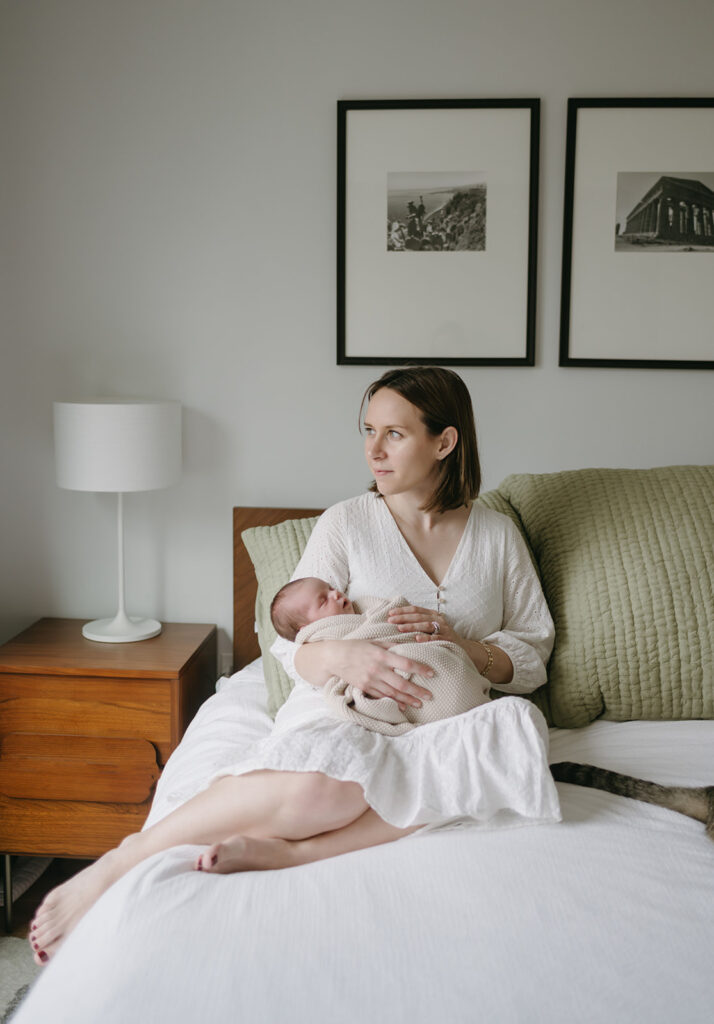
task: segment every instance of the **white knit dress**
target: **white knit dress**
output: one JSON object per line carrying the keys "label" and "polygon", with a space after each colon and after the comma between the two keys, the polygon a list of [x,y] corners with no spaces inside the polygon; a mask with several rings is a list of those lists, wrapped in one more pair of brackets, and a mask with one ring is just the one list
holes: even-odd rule
{"label": "white knit dress", "polygon": [[[531,702],[517,696],[499,699],[458,716],[424,725],[401,736],[385,736],[332,716],[319,690],[300,678],[293,665],[296,646],[279,638],[272,649],[297,684],[277,715],[272,735],[257,744],[251,757],[221,771],[220,775],[238,775],[261,769],[316,772],[362,785],[367,803],[384,819],[399,827],[441,824],[467,820],[473,823],[505,824],[560,821],[557,793],[548,768],[548,732],[544,718]],[[553,645],[554,626],[526,547],[515,525],[506,517],[474,503],[462,538],[439,587],[429,578],[406,543],[384,501],[376,494],[368,493],[330,507],[318,521],[292,578],[314,576],[324,579],[357,602],[368,595],[387,598],[400,593],[416,605],[442,612],[459,635],[494,643],[508,654],[514,666],[513,681],[498,688],[510,694],[529,693],[546,681],[545,664]]]}

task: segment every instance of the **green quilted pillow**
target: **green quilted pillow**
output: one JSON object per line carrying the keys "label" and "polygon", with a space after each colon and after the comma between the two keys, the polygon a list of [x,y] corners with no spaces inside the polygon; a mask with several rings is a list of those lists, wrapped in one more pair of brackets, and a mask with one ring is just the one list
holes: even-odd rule
{"label": "green quilted pillow", "polygon": [[258,586],[256,602],[256,619],[259,644],[263,658],[263,665],[268,693],[268,709],[273,718],[292,690],[293,683],[281,665],[269,651],[276,638],[276,634],[270,619],[269,609],[273,596],[291,577],[299,560],[318,517],[288,520],[277,525],[256,527],[243,531],[241,536],[255,569]]}
{"label": "green quilted pillow", "polygon": [[693,466],[643,470],[592,469],[541,475],[508,476],[499,489],[520,517],[540,569],[545,595],[556,625],[556,644],[549,666],[548,694],[551,723],[564,727],[581,727],[600,716],[613,720],[714,718],[714,466]]}

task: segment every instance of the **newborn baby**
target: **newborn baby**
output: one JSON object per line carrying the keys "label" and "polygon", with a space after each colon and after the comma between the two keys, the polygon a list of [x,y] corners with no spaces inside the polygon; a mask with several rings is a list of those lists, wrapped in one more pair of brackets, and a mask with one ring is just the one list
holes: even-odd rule
{"label": "newborn baby", "polygon": [[411,680],[433,692],[433,700],[424,702],[421,707],[408,706],[403,711],[393,698],[373,698],[334,675],[321,689],[329,707],[339,717],[386,735],[399,735],[421,725],[463,713],[489,701],[490,684],[477,670],[465,651],[455,643],[443,639],[417,643],[416,632],[402,632],[387,620],[390,609],[410,603],[403,598],[384,599],[369,597],[360,600],[361,611],[340,592],[321,579],[309,577],[287,583],[275,596],[271,605],[271,619],[278,635],[299,644],[328,639],[353,639],[376,640],[399,648],[397,653],[428,665],[435,673],[431,679],[414,674]]}

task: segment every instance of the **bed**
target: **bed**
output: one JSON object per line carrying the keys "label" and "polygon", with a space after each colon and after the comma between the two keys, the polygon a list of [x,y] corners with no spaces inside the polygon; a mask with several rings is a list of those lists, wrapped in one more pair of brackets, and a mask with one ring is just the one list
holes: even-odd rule
{"label": "bed", "polygon": [[[287,870],[219,876],[192,871],[199,847],[181,846],[150,858],[113,886],[87,914],[46,969],[14,1019],[14,1024],[121,1024],[144,1021],[357,1024],[491,1021],[506,1024],[705,1022],[711,1019],[714,1002],[714,847],[698,822],[665,810],[592,790],[558,783],[562,815],[560,824],[511,827],[468,826],[418,833],[394,843]],[[218,681],[215,694],[201,708],[160,778],[147,824],[155,822],[204,787],[217,770],[245,755],[272,727],[265,667],[254,631],[256,580],[240,534],[253,525],[308,519],[319,510],[236,509],[234,515],[235,673]],[[551,760],[587,761],[667,784],[698,785],[714,783],[714,721],[705,719],[612,721],[599,717],[582,728],[550,728]]]}

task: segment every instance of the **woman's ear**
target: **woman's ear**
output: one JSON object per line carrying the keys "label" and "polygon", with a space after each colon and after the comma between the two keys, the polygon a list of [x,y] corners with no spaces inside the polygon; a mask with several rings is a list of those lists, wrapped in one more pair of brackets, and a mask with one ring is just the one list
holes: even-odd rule
{"label": "woman's ear", "polygon": [[438,460],[442,460],[454,450],[458,441],[458,432],[455,428],[450,426],[444,429],[440,437],[440,443],[437,455]]}

